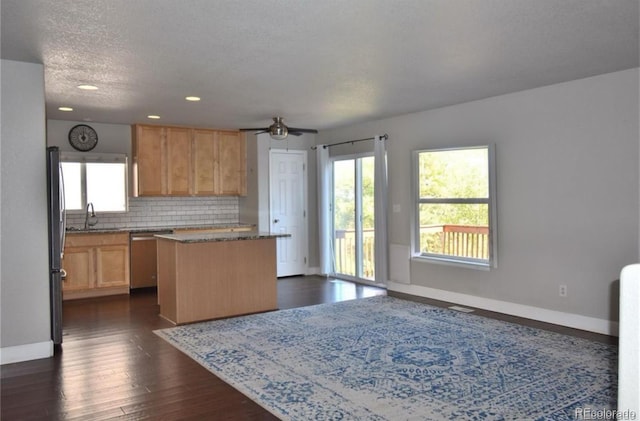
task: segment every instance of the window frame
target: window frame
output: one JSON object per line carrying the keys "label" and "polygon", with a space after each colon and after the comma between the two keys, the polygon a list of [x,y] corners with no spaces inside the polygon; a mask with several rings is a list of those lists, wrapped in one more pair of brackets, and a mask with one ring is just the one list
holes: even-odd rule
{"label": "window frame", "polygon": [[[440,264],[485,270],[497,268],[497,214],[495,162],[495,144],[485,144],[483,145],[454,147],[444,148],[429,148],[412,151],[412,194],[413,198],[411,239],[412,247],[412,260]],[[488,240],[489,256],[488,260],[432,253],[422,252],[420,248],[420,204],[488,204]],[[421,153],[465,150],[486,149],[488,158],[488,176],[489,194],[488,198],[420,198],[420,174],[419,159]]]}
{"label": "window frame", "polygon": [[66,162],[77,163],[81,163],[81,179],[80,183],[81,193],[81,209],[66,209],[67,214],[83,214],[86,212],[88,192],[87,192],[86,163],[119,163],[124,164],[124,184],[125,206],[123,210],[108,211],[96,209],[96,212],[112,214],[116,214],[127,213],[129,209],[129,174],[128,157],[126,154],[106,153],[91,153],[61,152],[60,157],[61,164]]}

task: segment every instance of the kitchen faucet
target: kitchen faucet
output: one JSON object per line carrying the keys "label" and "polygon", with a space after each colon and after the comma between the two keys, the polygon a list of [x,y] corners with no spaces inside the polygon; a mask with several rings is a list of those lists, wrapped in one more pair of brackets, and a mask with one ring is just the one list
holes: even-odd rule
{"label": "kitchen faucet", "polygon": [[[89,229],[89,227],[96,225],[98,222],[98,220],[95,213],[94,206],[92,202],[89,202],[86,207],[85,221],[84,228],[85,230]],[[89,221],[89,208],[91,208],[91,221]]]}

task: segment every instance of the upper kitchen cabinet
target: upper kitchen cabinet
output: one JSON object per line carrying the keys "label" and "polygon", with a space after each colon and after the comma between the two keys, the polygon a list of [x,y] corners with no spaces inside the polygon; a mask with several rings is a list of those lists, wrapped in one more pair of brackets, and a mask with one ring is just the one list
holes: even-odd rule
{"label": "upper kitchen cabinet", "polygon": [[193,195],[246,195],[246,140],[242,133],[235,131],[224,131],[200,129],[193,129],[193,140],[194,184]]}
{"label": "upper kitchen cabinet", "polygon": [[239,132],[227,131],[220,131],[217,133],[218,153],[217,159],[218,177],[218,186],[217,193],[223,195],[246,195],[246,143],[244,135]]}
{"label": "upper kitchen cabinet", "polygon": [[193,151],[194,173],[194,194],[204,196],[218,194],[217,182],[218,178],[216,174],[218,165],[217,158],[217,143],[216,138],[217,132],[213,130],[195,129],[193,132]]}
{"label": "upper kitchen cabinet", "polygon": [[224,195],[246,195],[246,140],[243,134],[237,131],[228,131],[205,129],[135,125],[132,130],[134,165],[134,194],[138,196],[177,196],[196,195],[201,196]]}
{"label": "upper kitchen cabinet", "polygon": [[157,126],[151,126],[137,125],[132,127],[132,139],[134,186],[134,196],[158,196],[167,194],[166,177],[166,145],[165,128]]}
{"label": "upper kitchen cabinet", "polygon": [[192,130],[187,128],[166,127],[167,163],[166,170],[167,184],[167,194],[171,196],[186,196],[191,194],[192,176],[192,161],[191,152]]}

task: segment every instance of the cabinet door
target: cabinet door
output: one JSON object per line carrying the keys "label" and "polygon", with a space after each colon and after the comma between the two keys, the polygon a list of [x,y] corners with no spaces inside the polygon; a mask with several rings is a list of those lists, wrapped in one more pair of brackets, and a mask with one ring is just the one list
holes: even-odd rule
{"label": "cabinet door", "polygon": [[193,194],[197,195],[210,196],[216,194],[217,189],[216,186],[217,180],[215,174],[215,157],[217,153],[216,132],[212,130],[207,130],[195,129],[193,137],[194,186]]}
{"label": "cabinet door", "polygon": [[219,131],[217,140],[218,146],[217,167],[218,165],[218,189],[217,193],[223,195],[246,195],[246,143],[245,136],[239,132],[225,131]]}
{"label": "cabinet door", "polygon": [[84,247],[66,247],[62,262],[62,266],[66,272],[66,277],[63,282],[63,291],[69,291],[84,290],[93,288],[95,280],[94,271],[94,258],[93,249]]}
{"label": "cabinet door", "polygon": [[166,183],[165,128],[157,126],[150,126],[138,125],[134,127],[133,134],[134,146],[133,144],[134,162],[134,181],[135,179],[134,192],[136,196],[158,196],[166,193]]}
{"label": "cabinet door", "polygon": [[96,257],[96,287],[99,288],[119,286],[125,286],[129,285],[129,247],[126,245],[113,245],[111,246],[102,246],[95,249]]}
{"label": "cabinet door", "polygon": [[180,128],[168,127],[166,131],[167,157],[167,193],[170,195],[188,195],[192,192],[190,190],[191,178],[191,138],[192,130],[187,128]]}

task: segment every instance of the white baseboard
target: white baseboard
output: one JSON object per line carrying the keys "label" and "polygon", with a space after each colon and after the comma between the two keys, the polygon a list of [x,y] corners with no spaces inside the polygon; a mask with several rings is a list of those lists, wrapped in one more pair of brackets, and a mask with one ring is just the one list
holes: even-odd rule
{"label": "white baseboard", "polygon": [[387,286],[388,290],[464,305],[525,318],[587,331],[613,336],[618,336],[619,324],[613,321],[557,311],[525,305],[475,296],[416,285],[407,285],[390,281]]}
{"label": "white baseboard", "polygon": [[13,346],[0,348],[0,365],[33,360],[52,357],[54,349],[52,341],[48,341],[44,342]]}

